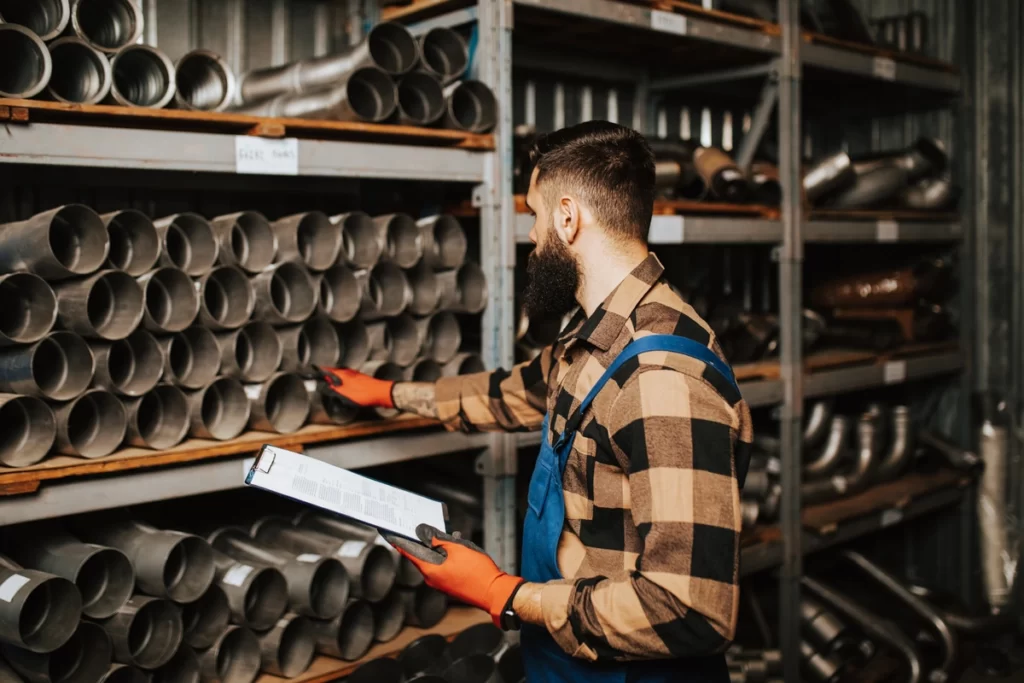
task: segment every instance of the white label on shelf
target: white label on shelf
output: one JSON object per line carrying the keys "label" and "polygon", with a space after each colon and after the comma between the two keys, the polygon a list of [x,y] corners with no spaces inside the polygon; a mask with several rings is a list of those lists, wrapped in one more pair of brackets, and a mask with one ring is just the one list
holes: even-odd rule
{"label": "white label on shelf", "polygon": [[899,240],[899,222],[892,220],[878,220],[876,224],[876,238],[878,242],[894,242]]}
{"label": "white label on shelf", "polygon": [[893,81],[896,77],[896,63],[893,59],[885,57],[873,57],[872,70],[874,76],[883,80]]}
{"label": "white label on shelf", "polygon": [[680,14],[658,10],[651,10],[651,27],[653,30],[681,35],[686,35],[687,31],[687,21],[686,17]]}
{"label": "white label on shelf", "polygon": [[240,587],[245,580],[254,570],[252,566],[241,564],[236,564],[224,574],[222,582],[229,585]]}
{"label": "white label on shelf", "polygon": [[888,527],[898,523],[903,519],[904,515],[902,510],[897,508],[893,508],[882,511],[880,520],[880,524],[882,528]]}
{"label": "white label on shelf", "polygon": [[263,385],[259,384],[248,384],[244,386],[244,391],[246,395],[250,400],[255,401],[259,399],[262,391]]}
{"label": "white label on shelf", "polygon": [[249,457],[242,460],[243,470],[243,476],[247,476],[254,464],[256,459],[255,457]]}
{"label": "white label on shelf", "polygon": [[349,541],[345,541],[335,554],[337,557],[348,558],[357,558],[367,545],[365,541],[351,540]]}
{"label": "white label on shelf", "polygon": [[0,600],[10,603],[21,588],[31,581],[28,577],[18,574],[14,574],[7,578],[0,586]]}
{"label": "white label on shelf", "polygon": [[294,138],[270,139],[252,136],[236,136],[236,173],[243,174],[287,175],[298,176],[298,140]]}
{"label": "white label on shelf", "polygon": [[896,361],[887,361],[883,367],[883,382],[886,384],[893,384],[905,381],[907,376],[907,365],[905,360],[898,360]]}
{"label": "white label on shelf", "polygon": [[652,217],[650,225],[648,241],[652,244],[680,244],[684,242],[685,234],[685,220],[683,216],[665,215],[657,215]]}
{"label": "white label on shelf", "polygon": [[321,559],[321,555],[310,553],[305,553],[297,556],[297,561],[304,563],[316,563]]}

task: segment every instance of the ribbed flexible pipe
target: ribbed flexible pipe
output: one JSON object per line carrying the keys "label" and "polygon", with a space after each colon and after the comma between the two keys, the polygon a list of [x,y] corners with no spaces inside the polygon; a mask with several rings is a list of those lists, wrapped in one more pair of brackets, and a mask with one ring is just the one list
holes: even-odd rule
{"label": "ribbed flexible pipe", "polygon": [[91,459],[103,457],[112,453],[119,447],[123,440],[127,429],[127,417],[122,403],[112,394],[102,390],[90,390],[66,403],[53,406],[57,424],[57,438],[55,443],[54,452]]}
{"label": "ribbed flexible pipe", "polygon": [[203,217],[193,213],[181,213],[159,219],[154,222],[161,241],[162,248],[159,261],[162,265],[179,268],[192,277],[201,276],[212,268],[219,256],[219,244],[214,234],[211,224]]}
{"label": "ribbed flexible pipe", "polygon": [[246,395],[250,398],[251,411],[249,426],[256,430],[289,433],[297,431],[305,424],[310,412],[310,402],[302,377],[296,374],[286,373],[277,373],[261,384],[250,384],[245,387]]}
{"label": "ribbed flexible pipe", "polygon": [[46,457],[56,438],[56,419],[51,408],[41,399],[34,397],[0,393],[0,463],[9,467],[26,467],[34,464]]}
{"label": "ribbed flexible pipe", "polygon": [[274,262],[277,254],[277,238],[269,222],[261,213],[254,211],[243,211],[215,218],[210,221],[219,243],[219,261],[222,265],[239,267],[250,274],[258,274]]}
{"label": "ribbed flexible pipe", "polygon": [[235,76],[230,66],[220,55],[208,50],[199,49],[187,53],[179,59],[175,65],[175,79],[176,87],[175,102],[179,108],[206,111],[224,111],[232,105],[236,94],[237,84]]}
{"label": "ribbed flexible pipe", "polygon": [[49,333],[57,319],[57,299],[51,287],[41,278],[30,273],[12,273],[0,276],[0,347],[18,344],[29,344],[39,341]]}
{"label": "ribbed flexible pipe", "polygon": [[191,425],[190,432],[192,436],[217,440],[230,440],[242,433],[245,429],[250,417],[250,403],[242,384],[235,378],[221,377],[208,386],[187,394],[190,403]]}
{"label": "ribbed flexible pipe", "polygon": [[0,349],[0,391],[16,394],[37,396],[57,401],[66,401],[77,397],[87,389],[93,378],[95,364],[93,354],[88,344],[78,335],[68,332],[54,332],[32,345]]}
{"label": "ribbed flexible pipe", "polygon": [[51,78],[52,70],[52,58],[44,43],[34,32],[20,25],[11,23],[0,23],[0,53],[5,54],[5,67],[0,73],[0,97],[11,98],[33,98],[44,90]]}
{"label": "ribbed flexible pipe", "polygon": [[152,390],[160,380],[164,372],[165,359],[160,345],[152,335],[144,330],[136,330],[126,339],[113,342],[94,342],[90,345],[95,361],[95,371],[93,385],[127,397],[139,397]]}
{"label": "ribbed flexible pipe", "polygon": [[[88,275],[98,270],[107,258],[108,244],[107,230],[102,219],[91,208],[76,204],[68,204],[36,215],[24,221],[0,225],[0,272],[29,271],[51,281]],[[0,24],[0,34],[12,25]]]}
{"label": "ribbed flexible pipe", "polygon": [[221,333],[215,335],[221,355],[221,374],[230,377],[236,377],[247,383],[257,383],[266,381],[280,365],[282,357],[282,345],[276,330],[265,322],[254,321],[247,324],[240,329]]}
{"label": "ribbed flexible pipe", "polygon": [[51,41],[61,35],[67,27],[70,20],[70,6],[68,0],[4,0],[0,5],[0,23],[16,24],[28,29],[37,35],[42,41]]}
{"label": "ribbed flexible pipe", "polygon": [[205,327],[214,330],[232,330],[240,327],[250,320],[255,309],[256,299],[251,281],[240,268],[232,266],[221,266],[215,268],[196,280],[195,284],[199,299],[198,321]]}
{"label": "ribbed flexible pipe", "polygon": [[98,104],[108,97],[113,83],[113,72],[109,61],[105,55],[80,38],[73,36],[66,36],[50,43],[49,48],[52,64],[52,73],[47,89],[47,94],[56,101],[79,104]]}
{"label": "ribbed flexible pipe", "polygon": [[106,226],[109,243],[109,249],[105,266],[111,269],[122,270],[135,278],[155,268],[161,251],[161,241],[153,221],[146,215],[138,211],[128,209],[105,214],[100,217]]}
{"label": "ribbed flexible pipe", "polygon": [[156,109],[162,109],[173,101],[176,90],[174,65],[164,53],[150,45],[132,44],[119,49],[111,60],[113,79],[110,95],[114,102],[123,106]]}
{"label": "ribbed flexible pipe", "polygon": [[300,261],[310,270],[323,271],[336,262],[342,246],[341,233],[326,215],[318,211],[313,211],[285,217],[273,222],[271,226],[276,237],[278,246],[276,260],[280,262],[289,261]]}

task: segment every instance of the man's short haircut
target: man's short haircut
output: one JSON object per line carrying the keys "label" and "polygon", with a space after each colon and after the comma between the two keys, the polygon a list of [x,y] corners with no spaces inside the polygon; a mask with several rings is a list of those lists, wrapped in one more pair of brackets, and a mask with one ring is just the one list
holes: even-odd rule
{"label": "man's short haircut", "polygon": [[530,159],[538,170],[537,181],[539,188],[542,181],[556,191],[563,188],[578,194],[594,213],[597,220],[616,235],[646,242],[653,211],[655,188],[655,164],[653,154],[643,135],[630,128],[606,121],[590,121],[556,131],[539,137],[530,153]]}

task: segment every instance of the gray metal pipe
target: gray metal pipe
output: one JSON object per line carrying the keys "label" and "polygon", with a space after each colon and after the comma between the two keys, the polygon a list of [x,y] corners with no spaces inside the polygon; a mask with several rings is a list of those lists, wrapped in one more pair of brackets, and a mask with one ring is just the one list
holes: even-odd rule
{"label": "gray metal pipe", "polygon": [[421,351],[424,356],[442,365],[447,364],[455,358],[462,343],[461,328],[455,315],[447,311],[442,311],[428,317],[415,319],[421,341]]}
{"label": "gray metal pipe", "polygon": [[7,645],[2,648],[4,659],[29,683],[95,683],[111,666],[113,651],[111,640],[103,629],[95,624],[83,621],[78,623],[76,630],[69,640],[52,652],[39,653]]}
{"label": "gray metal pipe", "polygon": [[153,669],[163,666],[172,659],[182,642],[183,630],[180,609],[169,600],[136,594],[122,606],[115,615],[99,622],[112,640],[115,661],[145,669]]}
{"label": "gray metal pipe", "polygon": [[308,618],[294,613],[285,614],[268,632],[258,635],[261,649],[262,670],[266,673],[285,678],[294,678],[308,670],[315,656],[316,646],[316,638],[312,623]]}
{"label": "gray metal pipe", "polygon": [[455,355],[452,360],[442,366],[442,376],[447,377],[480,373],[486,371],[486,367],[480,355],[472,352],[463,352]]}
{"label": "gray metal pipe", "polygon": [[429,315],[437,309],[441,294],[440,283],[433,269],[422,262],[412,268],[405,271],[409,284],[411,296],[407,309],[409,313],[419,316]]}
{"label": "gray metal pipe", "polygon": [[405,380],[415,382],[435,382],[443,376],[441,365],[429,358],[417,358],[412,364],[405,368]]}
{"label": "gray metal pipe", "polygon": [[137,280],[144,292],[144,310],[143,323],[146,328],[156,333],[167,334],[183,331],[191,325],[198,314],[200,306],[199,294],[193,282],[185,272],[171,267],[162,267],[140,276]]}
{"label": "gray metal pipe", "polygon": [[221,359],[220,372],[225,376],[238,378],[245,382],[254,383],[263,382],[270,378],[281,363],[283,353],[281,341],[275,329],[267,323],[259,320],[245,324],[241,329],[216,334],[215,338],[220,351]]}
{"label": "gray metal pipe", "polygon": [[249,425],[251,429],[281,433],[291,433],[297,431],[306,423],[310,410],[310,402],[302,376],[290,373],[276,373],[263,383],[246,385],[245,391],[250,400],[251,411]]}
{"label": "gray metal pipe", "polygon": [[139,44],[133,44],[120,48],[111,60],[113,79],[110,95],[114,102],[122,106],[143,108],[162,109],[173,101],[176,90],[174,65],[166,55],[155,47]]}
{"label": "gray metal pipe", "polygon": [[820,400],[813,403],[804,424],[803,443],[806,447],[813,447],[818,445],[829,431],[829,427],[833,412],[832,402],[828,400]]}
{"label": "gray metal pipe", "polygon": [[47,94],[53,99],[61,102],[81,104],[98,104],[108,97],[113,83],[113,74],[111,64],[105,55],[91,46],[81,38],[74,36],[65,36],[50,43],[49,48],[52,64],[52,74],[47,87]]}
{"label": "gray metal pipe", "polygon": [[472,80],[463,80],[451,83],[445,87],[446,108],[443,120],[445,127],[479,134],[488,132],[494,128],[497,123],[497,101],[489,87],[480,81]]}
{"label": "gray metal pipe", "polygon": [[197,600],[181,605],[183,628],[183,642],[190,648],[204,649],[213,645],[217,638],[229,624],[231,616],[231,608],[226,594],[218,584],[215,583]]}
{"label": "gray metal pipe", "polygon": [[62,34],[70,21],[70,8],[68,0],[2,0],[0,4],[0,23],[17,24],[27,28],[38,36],[42,41],[51,41]]}
{"label": "gray metal pipe", "polygon": [[444,85],[461,77],[468,67],[469,55],[467,43],[460,34],[446,27],[434,27],[417,38],[420,60],[419,69],[435,78]]}
{"label": "gray metal pipe", "polygon": [[388,360],[401,367],[406,367],[412,364],[419,355],[422,344],[422,338],[418,327],[411,316],[403,314],[385,320],[387,336],[390,340],[389,356]]}
{"label": "gray metal pipe", "polygon": [[342,242],[342,248],[339,258],[339,263],[343,259],[345,264],[354,269],[363,269],[370,268],[377,263],[385,247],[385,240],[368,214],[360,211],[354,211],[330,217],[331,223],[341,228]]}
{"label": "gray metal pipe", "polygon": [[213,552],[216,569],[216,580],[227,598],[234,623],[240,624],[249,628],[260,631],[269,629],[283,616],[287,608],[287,585],[283,574],[274,566],[255,563],[241,563],[214,548]]}
{"label": "gray metal pipe", "polygon": [[[146,672],[145,677],[141,683],[200,683],[201,679],[200,665],[198,657],[194,649],[186,644],[182,644],[167,663],[150,671]],[[226,621],[223,628],[227,627]]]}
{"label": "gray metal pipe", "polygon": [[95,360],[94,387],[105,389],[124,396],[139,397],[149,392],[156,386],[164,372],[165,360],[162,349],[156,339],[149,333],[141,329],[135,331],[125,339],[112,342],[92,342],[90,346]]}
{"label": "gray metal pipe", "polygon": [[441,286],[441,295],[439,305],[441,309],[473,314],[482,312],[487,306],[488,292],[486,275],[478,264],[471,262],[467,262],[456,270],[444,271],[437,273]]}
{"label": "gray metal pipe", "polygon": [[339,333],[342,343],[342,353],[340,361],[343,367],[358,368],[369,360],[371,349],[367,326],[358,318],[338,327]]}
{"label": "gray metal pipe", "polygon": [[[387,361],[369,361],[357,368],[361,372],[372,376],[379,379],[396,382],[404,380],[404,374],[401,367]],[[389,419],[395,417],[401,412],[396,409],[384,408],[374,408],[373,411],[379,418]]]}
{"label": "gray metal pipe", "polygon": [[405,310],[411,298],[411,289],[404,273],[396,264],[389,262],[381,262],[368,271],[359,271],[355,274],[362,287],[360,314],[364,320],[370,321],[399,315]]}
{"label": "gray metal pipe", "polygon": [[421,229],[423,245],[423,262],[436,270],[444,270],[457,268],[461,266],[465,260],[468,247],[465,231],[457,218],[448,214],[442,214],[419,219],[416,224]]}
{"label": "gray metal pipe", "polygon": [[300,94],[283,94],[272,99],[245,106],[235,111],[248,115],[293,118],[302,118],[345,121],[384,122],[394,114],[398,103],[398,89],[386,72],[371,66],[367,66],[351,72],[326,89]]}
{"label": "gray metal pipe", "polygon": [[314,211],[288,216],[273,222],[271,226],[276,237],[278,246],[276,262],[300,261],[310,270],[323,271],[336,262],[342,246],[341,233],[326,215],[318,211]]}
{"label": "gray metal pipe", "polygon": [[346,265],[336,264],[327,269],[317,280],[318,304],[320,312],[332,321],[338,323],[344,323],[350,321],[358,314],[361,298],[360,284],[352,271]]}
{"label": "gray metal pipe", "polygon": [[921,444],[930,448],[940,455],[948,465],[956,469],[971,471],[983,467],[984,463],[977,453],[964,449],[944,435],[929,429],[922,429],[917,432],[917,441]]}
{"label": "gray metal pipe", "polygon": [[250,403],[243,386],[236,378],[221,377],[217,379],[208,386],[186,394],[190,404],[190,434],[197,437],[218,440],[229,440],[235,438],[245,430],[250,414]]}
{"label": "gray metal pipe", "polygon": [[[29,219],[0,226],[0,272],[29,271],[51,281],[90,274],[98,270],[107,258],[108,244],[107,231],[102,219],[91,208],[76,204],[68,204],[36,215]],[[14,25],[0,24],[0,36],[11,27],[24,30]]]}
{"label": "gray metal pipe", "polygon": [[305,385],[310,403],[310,410],[309,423],[314,424],[343,425],[353,422],[359,416],[359,408],[353,404],[337,396],[333,396],[320,390],[317,380],[305,380]]}
{"label": "gray metal pipe", "polygon": [[41,399],[34,397],[0,393],[0,464],[10,467],[26,467],[37,463],[47,456],[56,438],[56,419],[51,408]]}
{"label": "gray metal pipe", "polygon": [[131,0],[72,0],[70,27],[74,33],[86,40],[95,48],[106,53],[114,53],[126,46],[134,44],[141,37],[144,25],[143,17],[140,6]]}
{"label": "gray metal pipe", "polygon": [[404,626],[406,618],[406,609],[404,601],[397,591],[393,590],[381,600],[371,604],[374,620],[374,630],[373,635],[374,641],[380,643],[389,642],[398,636]]}
{"label": "gray metal pipe", "polygon": [[375,227],[382,237],[384,245],[384,249],[381,255],[381,260],[391,262],[403,269],[411,268],[419,262],[423,254],[423,240],[421,232],[416,223],[409,215],[401,213],[377,216],[372,219]]}
{"label": "gray metal pipe", "polygon": [[958,190],[949,177],[941,177],[939,178],[926,178],[909,187],[902,192],[899,199],[902,206],[906,208],[915,210],[932,211],[950,208],[958,195]]}
{"label": "gray metal pipe", "polygon": [[766,470],[749,469],[742,490],[743,497],[757,499],[761,499],[768,494],[772,483],[772,478]]}
{"label": "gray metal pipe", "polygon": [[437,78],[426,73],[416,72],[404,75],[397,84],[398,104],[396,115],[397,123],[405,125],[420,126],[429,126],[438,122],[444,114],[446,101],[441,83]]}
{"label": "gray metal pipe", "polygon": [[386,321],[379,321],[370,323],[365,325],[368,340],[369,356],[370,360],[377,360],[384,361],[390,358],[392,342]]}
{"label": "gray metal pipe", "polygon": [[446,613],[449,603],[447,595],[422,583],[416,588],[397,588],[405,607],[405,619],[407,624],[420,628],[431,628],[441,621]]}
{"label": "gray metal pipe", "polygon": [[44,43],[33,31],[20,25],[11,23],[0,23],[0,50],[5,56],[5,69],[0,74],[0,97],[11,98],[33,98],[46,88],[52,74],[52,58]]}
{"label": "gray metal pipe", "polygon": [[278,334],[281,340],[283,353],[280,369],[287,372],[292,372],[307,368],[311,365],[330,367],[337,367],[342,351],[340,338],[334,324],[324,316],[313,316],[300,325],[278,328]]}
{"label": "gray metal pipe", "polygon": [[190,428],[190,410],[187,398],[182,390],[172,385],[164,384],[157,386],[140,398],[125,399],[124,404],[128,422],[126,443],[137,446],[160,450],[171,448],[185,440]]}
{"label": "gray metal pipe", "polygon": [[33,345],[0,349],[0,390],[10,393],[36,396],[58,401],[70,400],[83,393],[92,381],[94,372],[94,358],[89,346],[79,335],[68,332],[53,332]]}
{"label": "gray metal pipe", "polygon": [[127,427],[127,416],[122,403],[112,394],[106,391],[96,389],[88,391],[66,403],[53,405],[57,426],[57,438],[55,443],[54,452],[91,459],[103,457],[112,453],[118,448],[124,439]]}
{"label": "gray metal pipe", "polygon": [[261,664],[260,644],[255,634],[247,628],[231,624],[210,648],[198,653],[200,665],[201,681],[217,681],[223,683],[252,683],[259,675]]}
{"label": "gray metal pipe", "polygon": [[849,419],[842,415],[834,415],[831,420],[827,440],[815,458],[804,465],[803,470],[805,478],[812,479],[828,476],[839,466],[847,452],[847,442],[851,425]]}
{"label": "gray metal pipe", "polygon": [[225,111],[233,104],[237,89],[237,82],[233,71],[225,59],[218,54],[208,50],[199,49],[188,52],[175,63],[175,80],[176,86],[175,103],[179,108],[204,111]]}
{"label": "gray metal pipe", "polygon": [[255,309],[256,299],[251,281],[240,268],[232,266],[220,266],[213,269],[196,280],[195,284],[199,300],[198,322],[208,329],[221,331],[237,329],[250,320]]}
{"label": "gray metal pipe", "polygon": [[[105,674],[99,679],[98,683],[171,683],[171,681],[164,679],[157,681],[151,681],[150,675],[142,670],[128,665],[120,664],[112,664]],[[198,675],[197,677],[194,683],[198,683]],[[192,681],[182,682],[183,683],[193,683]]]}
{"label": "gray metal pipe", "polygon": [[112,341],[126,338],[140,325],[144,314],[144,295],[142,287],[130,276],[121,271],[107,270],[81,279],[59,283],[54,288],[58,305],[58,318],[65,329],[88,337]]}
{"label": "gray metal pipe", "polygon": [[399,654],[397,660],[401,666],[406,680],[413,680],[423,676],[440,676],[450,665],[451,661],[448,655],[449,644],[446,638],[438,634],[426,634],[409,643]]}
{"label": "gray metal pipe", "polygon": [[210,222],[219,244],[218,260],[221,265],[238,267],[250,274],[258,274],[274,262],[277,254],[277,237],[269,222],[263,214],[255,211],[243,211],[213,218]]}
{"label": "gray metal pipe", "polygon": [[485,655],[492,659],[498,659],[510,645],[505,638],[504,632],[492,623],[483,623],[471,627],[463,631],[454,639],[449,647],[449,653],[453,661],[475,655]]}
{"label": "gray metal pipe", "polygon": [[811,204],[815,204],[830,195],[850,187],[856,180],[856,174],[854,170],[853,163],[848,154],[840,152],[821,160],[805,173],[802,183],[805,197]]}
{"label": "gray metal pipe", "polygon": [[105,214],[100,217],[106,227],[109,245],[105,267],[117,270],[121,270],[134,277],[138,277],[155,268],[161,252],[161,241],[152,219],[139,211],[128,209]]}
{"label": "gray metal pipe", "polygon": [[159,219],[154,222],[162,246],[159,261],[161,265],[179,268],[192,277],[198,277],[210,270],[219,258],[219,245],[211,225],[205,218],[193,213],[179,213]]}
{"label": "gray metal pipe", "polygon": [[475,654],[464,657],[455,660],[445,673],[444,679],[450,683],[502,683],[495,660],[485,655]]}
{"label": "gray metal pipe", "polygon": [[875,478],[880,448],[878,437],[877,418],[874,414],[866,413],[860,416],[857,426],[857,456],[852,470],[845,474],[847,480],[848,492],[856,492],[862,490],[871,484]]}
{"label": "gray metal pipe", "polygon": [[215,379],[221,364],[220,351],[213,333],[205,327],[193,326],[182,332],[158,339],[164,358],[164,367],[163,380],[190,389],[199,389],[209,385]]}
{"label": "gray metal pipe", "polygon": [[65,643],[72,637],[81,616],[81,598],[75,585],[67,579],[44,572],[23,568],[12,560],[0,554],[0,586],[4,586],[4,594],[8,599],[0,600],[0,643],[5,643],[37,653],[51,652]]}
{"label": "gray metal pipe", "polygon": [[876,476],[879,481],[886,481],[902,475],[913,456],[913,441],[912,426],[908,406],[894,406],[891,411],[891,438],[889,449],[878,464]]}
{"label": "gray metal pipe", "polygon": [[373,612],[369,603],[361,600],[349,600],[343,612],[333,619],[312,622],[315,632],[318,653],[348,661],[354,661],[366,654],[373,642],[374,630]]}
{"label": "gray metal pipe", "polygon": [[819,651],[831,653],[835,645],[848,631],[848,626],[837,616],[829,610],[821,602],[810,596],[802,595],[800,603],[802,631],[812,647]]}
{"label": "gray metal pipe", "polygon": [[301,322],[311,316],[317,305],[318,294],[308,272],[299,262],[285,261],[274,265],[252,279],[253,288],[256,296],[255,318],[272,324],[283,325]]}

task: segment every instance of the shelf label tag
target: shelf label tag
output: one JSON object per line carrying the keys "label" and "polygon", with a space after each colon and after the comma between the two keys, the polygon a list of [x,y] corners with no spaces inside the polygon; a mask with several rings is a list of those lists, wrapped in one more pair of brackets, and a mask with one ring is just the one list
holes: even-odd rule
{"label": "shelf label tag", "polygon": [[896,242],[899,238],[899,223],[894,220],[878,220],[876,224],[876,238],[878,242]]}
{"label": "shelf label tag", "polygon": [[884,384],[893,384],[900,383],[906,380],[907,374],[907,365],[905,360],[899,360],[895,361],[889,361],[884,364],[883,369],[883,380]]}
{"label": "shelf label tag", "polygon": [[677,13],[658,10],[651,10],[651,27],[653,30],[681,35],[686,35],[687,31],[687,20],[685,16]]}
{"label": "shelf label tag", "polygon": [[359,555],[367,545],[367,543],[363,541],[351,540],[349,541],[345,541],[340,548],[336,551],[335,556],[343,558],[354,558],[359,556]]}
{"label": "shelf label tag", "polygon": [[648,242],[654,244],[680,244],[684,242],[685,236],[685,220],[683,216],[665,215],[654,215],[651,221]]}
{"label": "shelf label tag", "polygon": [[902,521],[904,514],[902,510],[897,508],[890,508],[881,512],[880,525],[883,528],[889,527]]}
{"label": "shelf label tag", "polygon": [[294,176],[298,175],[298,140],[294,138],[270,139],[253,136],[235,136],[236,172],[242,174],[287,175]]}
{"label": "shelf label tag", "polygon": [[229,570],[225,574],[222,580],[222,583],[239,587],[242,585],[245,580],[254,570],[252,566],[240,564],[236,564]]}
{"label": "shelf label tag", "polygon": [[893,81],[896,79],[896,63],[892,58],[880,57],[873,57],[872,70],[874,76],[882,80]]}
{"label": "shelf label tag", "polygon": [[18,574],[13,574],[6,579],[0,586],[0,600],[10,603],[21,588],[31,581],[28,577]]}

